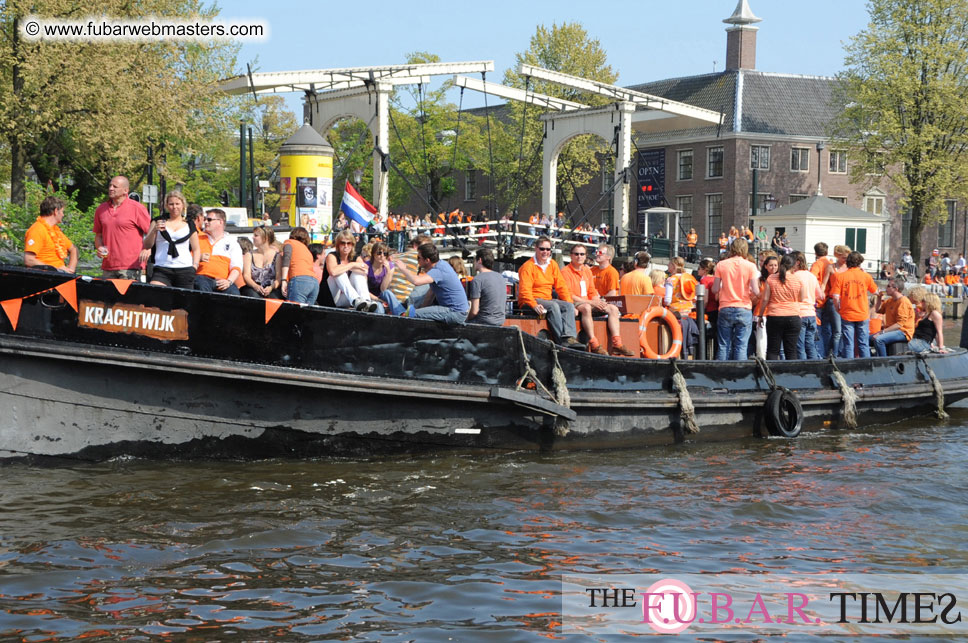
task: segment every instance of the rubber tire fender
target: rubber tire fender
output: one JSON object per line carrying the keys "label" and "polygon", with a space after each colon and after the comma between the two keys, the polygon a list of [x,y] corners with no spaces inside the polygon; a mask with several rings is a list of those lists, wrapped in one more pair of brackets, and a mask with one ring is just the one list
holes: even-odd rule
{"label": "rubber tire fender", "polygon": [[771,435],[790,438],[796,437],[801,433],[803,422],[803,411],[799,400],[795,393],[785,388],[778,388],[771,392],[767,399],[764,410],[767,427]]}

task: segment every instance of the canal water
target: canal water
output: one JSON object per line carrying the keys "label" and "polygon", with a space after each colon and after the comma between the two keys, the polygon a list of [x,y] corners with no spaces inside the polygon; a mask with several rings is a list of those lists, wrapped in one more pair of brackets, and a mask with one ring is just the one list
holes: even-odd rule
{"label": "canal water", "polygon": [[857,431],[709,445],[688,444],[652,450],[545,455],[460,455],[367,461],[161,462],[127,460],[53,468],[0,467],[0,640],[125,640],[222,641],[283,640],[506,641],[587,640],[561,634],[559,589],[562,574],[667,574],[774,572],[822,573],[963,572],[968,568],[968,472],[968,409],[954,408],[949,420],[917,419]]}

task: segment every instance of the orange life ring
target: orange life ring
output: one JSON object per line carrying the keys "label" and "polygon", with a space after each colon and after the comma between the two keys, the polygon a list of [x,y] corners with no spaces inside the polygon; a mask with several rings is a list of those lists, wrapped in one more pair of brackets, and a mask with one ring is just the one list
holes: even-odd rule
{"label": "orange life ring", "polygon": [[[640,345],[647,359],[667,359],[679,356],[682,346],[682,333],[681,326],[671,311],[661,306],[655,306],[641,314],[639,324],[640,338]],[[671,348],[666,353],[661,355],[657,353],[657,348],[649,344],[646,332],[649,324],[654,320],[658,320],[664,322],[670,330],[673,339]]]}

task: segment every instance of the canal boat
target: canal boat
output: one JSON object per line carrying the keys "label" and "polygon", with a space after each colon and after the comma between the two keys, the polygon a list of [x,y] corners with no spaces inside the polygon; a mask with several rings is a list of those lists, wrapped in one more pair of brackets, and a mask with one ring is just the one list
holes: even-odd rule
{"label": "canal boat", "polygon": [[446,325],[432,321],[161,287],[123,280],[108,280],[0,265],[0,460],[101,460],[121,456],[180,458],[352,457],[447,450],[491,451],[635,448],[702,440],[724,440],[754,435],[794,437],[802,431],[840,430],[943,411],[945,406],[968,396],[968,354],[965,350],[838,361],[727,362],[609,357],[559,347],[516,326]]}

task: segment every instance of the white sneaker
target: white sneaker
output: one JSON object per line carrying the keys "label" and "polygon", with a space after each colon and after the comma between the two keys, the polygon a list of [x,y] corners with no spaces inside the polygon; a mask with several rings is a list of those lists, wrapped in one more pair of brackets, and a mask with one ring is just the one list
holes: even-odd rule
{"label": "white sneaker", "polygon": [[368,301],[361,298],[359,298],[353,302],[353,308],[357,311],[365,312],[368,309],[369,305]]}

